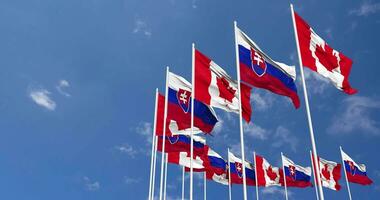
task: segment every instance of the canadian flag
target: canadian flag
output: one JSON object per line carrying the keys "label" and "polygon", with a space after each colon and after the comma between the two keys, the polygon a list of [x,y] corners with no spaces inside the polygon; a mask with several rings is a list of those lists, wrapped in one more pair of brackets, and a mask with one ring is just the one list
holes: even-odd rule
{"label": "canadian flag", "polygon": [[283,171],[277,167],[273,167],[266,159],[258,155],[256,155],[256,168],[257,176],[258,186],[262,186],[266,187],[271,186],[281,186],[283,183]]}
{"label": "canadian flag", "polygon": [[341,177],[341,164],[339,164],[335,162],[326,160],[319,157],[318,156],[319,163],[320,175],[323,188],[324,187],[326,187],[333,190],[339,191],[341,188],[339,181]]}
{"label": "canadian flag", "polygon": [[[237,81],[233,80],[223,69],[210,59],[199,51],[195,49],[195,98],[200,101],[208,105],[222,109],[229,112],[239,113],[239,104],[238,85]],[[251,88],[241,83],[242,101],[242,110],[244,119],[249,123],[251,115],[250,96]]]}
{"label": "canadian flag", "polygon": [[352,60],[336,50],[332,48],[318,35],[314,31],[296,12],[294,12],[297,34],[299,42],[299,46],[302,59],[303,65],[318,73],[332,82],[336,88],[343,91],[348,94],[354,94],[358,91],[351,87],[348,80],[351,69],[352,64]]}

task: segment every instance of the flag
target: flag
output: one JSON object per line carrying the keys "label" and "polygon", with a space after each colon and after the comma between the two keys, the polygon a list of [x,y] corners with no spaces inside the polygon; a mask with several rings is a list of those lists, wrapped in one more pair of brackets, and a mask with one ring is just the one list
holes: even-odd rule
{"label": "flag", "polygon": [[[239,98],[237,81],[233,80],[224,70],[213,61],[199,51],[195,49],[195,98],[200,101],[210,106],[219,108],[229,112],[239,113]],[[250,101],[248,97],[248,100],[242,97],[242,111],[244,119],[249,123],[251,115]],[[250,90],[241,90],[243,96],[250,96]],[[247,93],[243,93],[244,92],[249,92]]]}
{"label": "flag", "polygon": [[283,183],[283,172],[278,167],[274,167],[264,158],[258,155],[256,155],[256,164],[257,176],[258,186],[262,186],[266,187],[271,186],[281,186]]}
{"label": "flag", "polygon": [[[335,162],[326,160],[319,157],[318,156],[319,164],[320,174],[322,185],[322,186],[326,187],[330,189],[339,191],[341,188],[341,187],[338,181],[340,180],[341,176],[341,164],[339,164]],[[314,164],[314,160],[313,158],[313,162]]]}
{"label": "flag", "polygon": [[295,83],[296,74],[294,66],[290,66],[273,60],[262,51],[247,35],[237,28],[237,37],[239,56],[239,60],[241,80],[253,86],[260,88],[266,89],[276,94],[286,96],[290,98],[297,109],[300,105],[300,101],[297,93],[297,89]]}
{"label": "flag", "polygon": [[[191,145],[191,139],[189,136],[183,135],[175,135],[171,136],[166,136],[165,141],[165,151],[166,153],[175,152],[186,152],[190,153]],[[193,136],[193,143],[194,155],[202,155],[207,151],[204,138],[197,136]],[[161,152],[162,152],[162,137],[158,137],[157,150]]]}
{"label": "flag", "polygon": [[330,80],[334,85],[337,88],[348,94],[354,94],[358,91],[351,87],[348,80],[350,73],[352,65],[352,60],[336,50],[332,48],[318,35],[314,31],[296,12],[294,12],[296,28],[299,42],[299,47],[302,59],[303,65],[318,73],[322,76]]}
{"label": "flag", "polygon": [[[183,130],[191,128],[191,84],[183,78],[173,73],[169,72],[168,89],[168,101],[167,120],[174,120],[177,124],[178,130]],[[199,128],[202,132],[206,133],[210,133],[213,129],[215,125],[218,121],[215,113],[213,109],[209,106],[204,104],[197,100],[194,100],[194,127]]]}
{"label": "flag", "polygon": [[[185,167],[190,168],[191,156],[189,152],[170,152],[172,153],[167,153],[168,157],[168,162],[174,164],[180,165]],[[194,170],[195,171],[204,169],[204,162],[202,158],[205,155],[194,155],[192,163],[192,166]]]}
{"label": "flag", "polygon": [[[156,117],[156,135],[158,136],[162,136],[163,130],[164,117],[165,103],[165,96],[159,93],[158,98],[157,110]],[[179,135],[190,135],[191,133],[191,128],[183,128],[181,131],[178,127],[182,125],[177,125],[183,123],[180,121],[176,121],[168,119],[166,123],[166,136]],[[202,132],[199,128],[195,127],[194,126],[193,132],[194,130],[194,134],[197,134]]]}
{"label": "flag", "polygon": [[[229,153],[229,162],[231,178],[231,183],[236,184],[243,184],[243,175],[242,160],[233,155],[230,151]],[[250,162],[245,161],[246,182],[247,185],[251,185],[253,186],[256,184],[255,179],[255,173],[253,164],[249,163]]]}
{"label": "flag", "polygon": [[369,185],[373,183],[373,181],[367,176],[366,171],[366,166],[363,164],[358,164],[342,150],[341,151],[342,158],[343,160],[347,178],[349,182],[355,183],[363,185]]}
{"label": "flag", "polygon": [[217,153],[209,147],[207,147],[208,149],[207,157],[207,161],[205,161],[206,177],[208,179],[220,183],[224,185],[228,185],[228,173],[227,162]]}
{"label": "flag", "polygon": [[284,173],[286,181],[286,186],[289,187],[307,187],[312,186],[311,181],[311,168],[309,167],[303,167],[294,163],[293,161],[288,158],[282,155],[282,159],[284,168]]}

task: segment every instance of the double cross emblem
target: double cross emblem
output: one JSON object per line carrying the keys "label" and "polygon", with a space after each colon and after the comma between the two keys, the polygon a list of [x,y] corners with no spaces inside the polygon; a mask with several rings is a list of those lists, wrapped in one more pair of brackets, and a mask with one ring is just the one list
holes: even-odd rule
{"label": "double cross emblem", "polygon": [[251,49],[251,67],[254,72],[260,77],[264,75],[266,73],[267,65],[264,56],[263,56],[258,52],[252,48]]}
{"label": "double cross emblem", "polygon": [[178,102],[183,111],[186,113],[189,111],[190,106],[190,102],[191,92],[188,91],[183,89],[179,89],[177,93],[177,96]]}

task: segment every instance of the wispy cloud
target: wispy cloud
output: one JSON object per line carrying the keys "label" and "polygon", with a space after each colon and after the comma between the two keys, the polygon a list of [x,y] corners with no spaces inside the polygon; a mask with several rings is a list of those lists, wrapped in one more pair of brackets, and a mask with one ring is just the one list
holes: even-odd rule
{"label": "wispy cloud", "polygon": [[56,108],[56,104],[51,98],[49,95],[51,94],[48,90],[41,88],[39,89],[30,89],[29,93],[29,97],[38,105],[43,107],[51,111],[54,111]]}
{"label": "wispy cloud", "polygon": [[192,0],[192,8],[195,9],[198,7],[197,4],[197,0]]}
{"label": "wispy cloud", "polygon": [[128,184],[135,184],[140,183],[142,179],[140,178],[125,177],[124,180],[125,183]]}
{"label": "wispy cloud", "polygon": [[365,133],[373,135],[380,135],[380,124],[375,120],[371,117],[371,113],[380,109],[380,101],[368,97],[360,96],[350,96],[343,101],[343,105],[339,112],[333,118],[332,123],[329,127],[327,131],[328,133],[337,135],[351,133],[356,130],[361,133]]}
{"label": "wispy cloud", "polygon": [[122,144],[124,145],[115,146],[114,148],[121,153],[128,155],[131,158],[135,158],[136,154],[138,154],[138,151],[134,149],[131,145],[127,144]]}
{"label": "wispy cloud", "polygon": [[270,133],[269,131],[259,126],[254,123],[248,123],[250,124],[245,123],[244,126],[244,133],[248,134],[247,135],[257,139],[264,140],[266,140],[268,137]]}
{"label": "wispy cloud", "polygon": [[251,94],[251,102],[253,105],[254,111],[265,111],[272,107],[272,106],[274,103],[275,99],[273,94],[267,91],[264,91],[260,90],[259,92],[257,89],[257,91]]}
{"label": "wispy cloud", "polygon": [[132,32],[135,34],[142,34],[147,37],[148,37],[148,38],[152,36],[152,33],[148,26],[146,22],[141,19],[136,19],[135,21],[135,25]]}
{"label": "wispy cloud", "polygon": [[[323,94],[330,84],[328,79],[325,78],[313,71],[306,69],[305,71],[304,69],[304,74],[308,91],[314,94]],[[302,78],[298,79],[301,83],[301,79]]]}
{"label": "wispy cloud", "polygon": [[89,191],[96,191],[100,189],[100,183],[97,181],[92,181],[89,177],[85,176],[84,178],[83,176],[83,180],[85,185],[85,189]]}
{"label": "wispy cloud", "polygon": [[[283,188],[275,187],[266,187],[262,189],[261,192],[264,195],[269,195],[273,196],[274,195],[278,195],[279,197],[279,195],[283,196],[279,199],[282,199],[285,194],[285,190]],[[293,196],[293,193],[292,192],[288,190],[288,197],[291,196]]]}
{"label": "wispy cloud", "polygon": [[140,122],[138,126],[135,128],[135,132],[138,134],[139,134],[144,137],[145,137],[147,142],[150,143],[152,142],[152,138],[153,130],[152,123],[146,122]]}
{"label": "wispy cloud", "polygon": [[359,7],[360,8],[353,9],[349,11],[349,14],[351,14],[359,16],[367,16],[371,14],[374,14],[380,11],[380,3],[373,3],[370,1],[363,1]]}
{"label": "wispy cloud", "polygon": [[62,95],[68,97],[72,96],[71,95],[63,90],[65,90],[65,89],[70,87],[70,85],[68,81],[66,80],[60,80],[57,86],[56,87],[57,91]]}
{"label": "wispy cloud", "polygon": [[293,135],[291,133],[288,129],[282,126],[278,126],[274,134],[275,142],[271,145],[274,147],[279,148],[283,146],[288,146],[290,147],[292,151],[296,152],[296,148],[298,144],[299,140]]}

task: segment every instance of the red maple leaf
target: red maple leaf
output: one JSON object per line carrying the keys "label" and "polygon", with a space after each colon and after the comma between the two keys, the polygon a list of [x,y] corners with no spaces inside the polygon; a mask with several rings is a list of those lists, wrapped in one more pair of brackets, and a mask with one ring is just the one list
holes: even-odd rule
{"label": "red maple leaf", "polygon": [[325,163],[324,167],[321,172],[324,177],[329,180],[330,180],[331,176],[331,175],[328,169],[328,165],[326,164]]}
{"label": "red maple leaf", "polygon": [[271,180],[275,180],[277,177],[277,173],[273,171],[272,166],[268,166],[270,167],[266,170],[267,175]]}
{"label": "red maple leaf", "polygon": [[222,98],[223,98],[232,103],[232,100],[235,96],[236,90],[231,87],[229,82],[224,78],[223,77],[221,78],[217,78],[217,85],[219,89],[220,94],[218,95]]}

